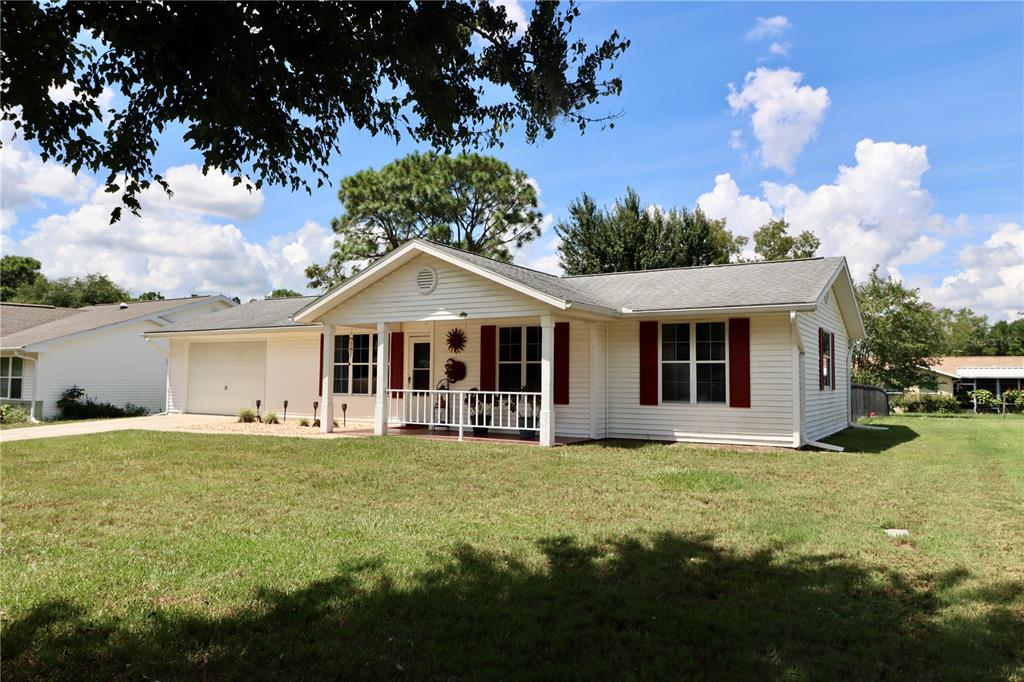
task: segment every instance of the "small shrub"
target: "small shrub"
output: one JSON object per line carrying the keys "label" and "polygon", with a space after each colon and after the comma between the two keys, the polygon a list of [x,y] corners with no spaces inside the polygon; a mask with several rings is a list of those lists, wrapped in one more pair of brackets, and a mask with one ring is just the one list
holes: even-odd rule
{"label": "small shrub", "polygon": [[1020,410],[1024,410],[1024,389],[1009,389],[1004,392],[1002,396],[1004,402],[1009,406],[1013,406]]}
{"label": "small shrub", "polygon": [[238,414],[238,421],[241,423],[254,423],[257,419],[257,414],[253,409],[249,408],[242,408]]}
{"label": "small shrub", "polygon": [[75,385],[65,390],[56,404],[60,410],[62,418],[71,420],[82,419],[115,418],[144,416],[150,412],[147,408],[129,403],[121,407],[108,402],[98,402],[87,396],[84,389]]}
{"label": "small shrub", "polygon": [[994,407],[999,405],[999,401],[992,392],[985,389],[977,389],[968,393],[978,407],[987,408]]}
{"label": "small shrub", "polygon": [[29,418],[28,412],[23,407],[7,404],[0,404],[0,423],[8,424],[23,423],[28,422]]}
{"label": "small shrub", "polygon": [[298,423],[300,427],[309,427],[310,425],[310,420],[306,418],[301,418]]}
{"label": "small shrub", "polygon": [[263,418],[263,422],[269,424],[281,424],[275,411],[268,411]]}

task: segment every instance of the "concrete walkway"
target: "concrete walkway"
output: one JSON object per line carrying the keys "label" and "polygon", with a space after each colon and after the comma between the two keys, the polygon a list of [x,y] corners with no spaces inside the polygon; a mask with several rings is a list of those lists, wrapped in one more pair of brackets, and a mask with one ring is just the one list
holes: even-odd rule
{"label": "concrete walkway", "polygon": [[75,422],[17,428],[0,431],[0,443],[42,438],[47,438],[109,432],[124,430],[183,431],[198,426],[237,422],[237,417],[216,415],[172,414],[138,417]]}

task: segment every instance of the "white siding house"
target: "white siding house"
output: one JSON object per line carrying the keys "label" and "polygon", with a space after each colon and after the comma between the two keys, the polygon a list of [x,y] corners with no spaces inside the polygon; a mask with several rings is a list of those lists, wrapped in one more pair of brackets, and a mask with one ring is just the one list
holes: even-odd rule
{"label": "white siding house", "polygon": [[233,302],[221,296],[203,296],[179,299],[93,306],[71,309],[5,303],[0,306],[3,330],[0,336],[0,369],[20,368],[20,377],[5,377],[0,395],[3,402],[23,405],[37,418],[51,419],[60,416],[56,403],[67,388],[77,385],[95,400],[121,406],[130,403],[156,413],[164,410],[168,375],[166,342],[149,342],[142,334],[189,321],[235,306]]}
{"label": "white siding house", "polygon": [[[496,433],[534,432],[544,445],[561,440],[623,438],[800,447],[849,426],[848,340],[864,333],[845,259],[826,258],[576,277],[556,277],[427,242],[411,241],[324,296],[254,302],[205,318],[146,333],[170,343],[166,402],[170,411],[231,413],[257,404],[281,414],[285,399],[293,416],[333,415],[335,419],[373,424],[376,434],[397,428],[425,428]],[[818,330],[827,331],[834,362],[822,360]],[[829,372],[827,390],[820,372]]]}

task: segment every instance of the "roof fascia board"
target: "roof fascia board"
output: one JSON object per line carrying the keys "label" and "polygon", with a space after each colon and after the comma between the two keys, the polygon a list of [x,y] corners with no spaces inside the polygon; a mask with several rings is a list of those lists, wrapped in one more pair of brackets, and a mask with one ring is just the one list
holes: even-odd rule
{"label": "roof fascia board", "polygon": [[794,310],[803,311],[815,310],[816,304],[812,303],[791,304],[776,304],[737,306],[721,306],[697,308],[639,310],[640,311],[625,310],[620,313],[621,317],[630,318],[657,315],[699,315],[729,313],[760,313],[787,312]]}
{"label": "roof fascia board", "polygon": [[216,329],[177,331],[160,329],[141,333],[144,338],[172,338],[202,336],[217,336],[229,334],[271,333],[294,332],[302,332],[310,330],[320,331],[322,325],[316,324],[307,324],[298,326],[276,327],[258,327],[231,329]]}

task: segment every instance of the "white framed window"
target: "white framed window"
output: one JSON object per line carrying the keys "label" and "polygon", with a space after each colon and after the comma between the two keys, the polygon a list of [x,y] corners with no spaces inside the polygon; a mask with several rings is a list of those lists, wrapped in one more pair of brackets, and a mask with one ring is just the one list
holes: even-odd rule
{"label": "white framed window", "polygon": [[725,322],[684,322],[660,324],[661,340],[660,350],[661,378],[661,402],[666,403],[699,403],[726,404],[728,379],[727,354],[727,334]]}
{"label": "white framed window", "polygon": [[819,390],[831,389],[835,389],[835,334],[823,329],[819,328]]}
{"label": "white framed window", "polygon": [[374,395],[376,387],[377,365],[378,354],[377,349],[377,334],[347,334],[335,336],[333,376],[333,393],[343,395]]}
{"label": "white framed window", "polygon": [[541,326],[516,326],[514,327],[499,327],[498,332],[498,378],[497,387],[499,391],[508,391],[517,392],[525,388],[531,391],[539,391],[541,383]]}
{"label": "white framed window", "polygon": [[16,400],[22,398],[24,362],[22,358],[18,357],[4,357],[0,359],[0,398]]}

